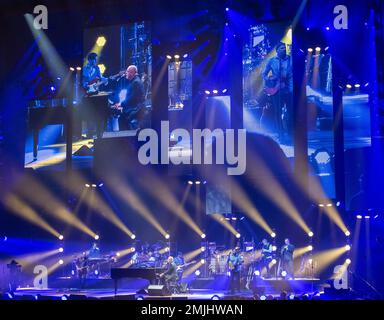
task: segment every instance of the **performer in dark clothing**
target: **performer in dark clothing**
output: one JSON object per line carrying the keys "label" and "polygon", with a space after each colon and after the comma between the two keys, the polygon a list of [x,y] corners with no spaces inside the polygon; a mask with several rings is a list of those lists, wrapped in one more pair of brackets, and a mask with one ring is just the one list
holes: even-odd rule
{"label": "performer in dark clothing", "polygon": [[123,88],[120,92],[120,101],[113,105],[112,108],[121,111],[121,115],[119,119],[119,126],[120,130],[127,130],[140,128],[140,122],[143,116],[144,112],[144,99],[145,101],[144,92],[144,87],[142,82],[138,74],[137,66],[132,65],[127,68],[126,73],[127,84]]}
{"label": "performer in dark clothing", "polygon": [[285,239],[285,245],[282,247],[281,252],[281,268],[280,272],[282,271],[286,271],[289,278],[293,278],[294,276],[294,268],[293,253],[295,249],[294,245],[291,244],[289,238]]}
{"label": "performer in dark clothing", "polygon": [[269,266],[273,258],[273,248],[272,244],[269,243],[267,239],[263,239],[262,241],[261,256],[261,269],[266,268],[266,273],[265,277],[269,277],[270,275],[270,268]]}
{"label": "performer in dark clothing", "polygon": [[292,68],[291,57],[287,55],[286,44],[280,42],[276,47],[276,56],[269,59],[263,72],[263,77],[265,84],[265,92],[269,98],[272,109],[273,118],[274,118],[276,132],[279,136],[279,140],[285,137],[290,137],[292,133],[292,99],[293,87]]}
{"label": "performer in dark clothing", "polygon": [[230,285],[230,291],[231,293],[235,293],[236,291],[240,291],[240,282],[241,268],[242,264],[244,261],[240,251],[240,247],[236,247],[230,254],[227,261],[229,270],[231,274]]}
{"label": "performer in dark clothing", "polygon": [[162,280],[166,287],[168,292],[171,292],[171,285],[176,283],[178,277],[177,272],[177,267],[172,256],[169,256],[167,260],[166,267],[166,271],[160,274],[160,279]]}

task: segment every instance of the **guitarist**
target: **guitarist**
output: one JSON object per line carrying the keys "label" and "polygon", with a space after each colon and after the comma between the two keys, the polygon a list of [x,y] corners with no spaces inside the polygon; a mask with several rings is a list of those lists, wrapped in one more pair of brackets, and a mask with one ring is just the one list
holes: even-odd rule
{"label": "guitarist", "polygon": [[89,90],[89,85],[94,82],[97,81],[102,81],[105,85],[108,81],[108,79],[102,76],[99,68],[97,64],[97,59],[98,55],[96,53],[92,52],[87,56],[88,63],[84,66],[82,74],[82,85],[84,89],[88,92]]}
{"label": "guitarist", "polygon": [[240,247],[237,246],[229,255],[227,261],[229,270],[231,274],[230,277],[230,291],[233,295],[236,291],[240,292],[240,282],[241,266],[244,261],[243,256],[242,256],[240,251]]}
{"label": "guitarist", "polygon": [[270,244],[268,240],[264,238],[262,241],[261,254],[261,265],[262,269],[266,268],[266,278],[270,276],[270,269],[269,265],[273,258],[273,248],[272,244]]}
{"label": "guitarist", "polygon": [[276,51],[277,55],[269,59],[262,74],[265,84],[265,92],[269,99],[272,110],[271,111],[275,125],[275,127],[280,139],[284,138],[285,133],[288,133],[291,129],[292,101],[293,84],[292,73],[292,68],[291,57],[287,53],[286,44],[281,42],[276,45]]}

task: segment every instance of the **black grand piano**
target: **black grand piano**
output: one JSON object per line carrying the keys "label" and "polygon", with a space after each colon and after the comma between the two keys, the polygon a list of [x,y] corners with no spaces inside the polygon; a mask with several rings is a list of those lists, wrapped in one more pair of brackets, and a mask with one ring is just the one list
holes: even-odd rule
{"label": "black grand piano", "polygon": [[111,277],[114,281],[115,289],[115,295],[116,295],[118,287],[118,281],[123,278],[140,278],[149,280],[150,284],[155,284],[157,277],[158,274],[163,272],[166,270],[163,268],[112,268],[111,271]]}
{"label": "black grand piano", "polygon": [[105,129],[106,123],[111,111],[109,104],[109,98],[110,92],[101,92],[96,95],[83,97],[79,104],[71,106],[68,99],[64,98],[57,99],[35,100],[31,101],[28,106],[28,123],[29,127],[33,132],[33,159],[37,161],[38,152],[39,132],[44,126],[52,124],[64,124],[67,138],[67,147],[72,145],[72,128],[81,127],[81,121],[92,122],[96,124],[96,129],[97,137],[101,138]]}
{"label": "black grand piano", "polygon": [[64,98],[60,99],[34,100],[29,103],[28,110],[28,123],[29,127],[33,132],[33,157],[35,161],[37,158],[38,152],[39,132],[44,126],[52,124],[63,124],[66,129],[70,122],[70,108],[68,108],[68,100]]}

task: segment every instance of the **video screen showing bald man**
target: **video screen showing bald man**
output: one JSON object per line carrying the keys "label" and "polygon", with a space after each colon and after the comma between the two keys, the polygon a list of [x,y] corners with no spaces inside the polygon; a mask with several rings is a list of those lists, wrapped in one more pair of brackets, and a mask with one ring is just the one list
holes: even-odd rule
{"label": "video screen showing bald man", "polygon": [[86,58],[90,56],[94,59],[93,65],[95,70],[94,74],[89,72],[90,68],[85,64],[82,76],[83,98],[89,104],[103,102],[108,105],[108,113],[102,124],[83,124],[88,119],[82,119],[81,136],[89,138],[110,137],[132,135],[140,129],[150,127],[151,111],[151,96],[152,54],[150,25],[146,22],[139,22],[130,24],[87,29],[84,33],[84,44],[85,62],[90,61]]}

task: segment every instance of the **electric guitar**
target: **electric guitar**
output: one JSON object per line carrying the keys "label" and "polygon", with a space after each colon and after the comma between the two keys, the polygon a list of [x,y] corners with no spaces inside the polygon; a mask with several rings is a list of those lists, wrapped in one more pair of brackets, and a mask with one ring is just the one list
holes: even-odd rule
{"label": "electric guitar", "polygon": [[99,93],[99,87],[104,84],[108,83],[109,80],[114,80],[121,77],[125,74],[125,71],[120,71],[120,72],[114,75],[104,79],[101,79],[97,78],[89,82],[86,87],[86,91],[87,95],[94,95]]}
{"label": "electric guitar", "polygon": [[278,93],[280,90],[285,88],[285,78],[280,79],[278,78],[276,79],[269,79],[265,81],[265,84],[264,91],[267,96],[272,96]]}
{"label": "electric guitar", "polygon": [[177,271],[179,271],[184,268],[192,264],[196,263],[196,260],[193,260],[193,261],[180,265],[177,266]]}

